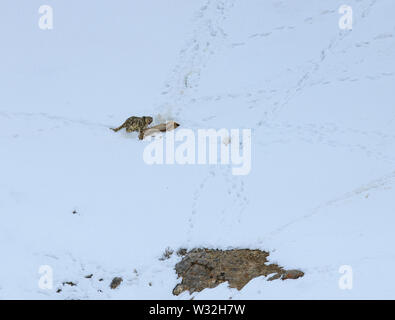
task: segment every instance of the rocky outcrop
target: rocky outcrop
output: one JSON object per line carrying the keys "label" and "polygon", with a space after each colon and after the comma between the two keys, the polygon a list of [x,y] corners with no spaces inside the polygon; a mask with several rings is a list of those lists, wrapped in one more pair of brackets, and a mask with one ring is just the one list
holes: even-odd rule
{"label": "rocky outcrop", "polygon": [[183,260],[176,264],[175,269],[178,276],[182,278],[182,282],[173,289],[173,294],[178,295],[186,290],[191,293],[201,291],[206,288],[213,288],[226,281],[229,283],[229,287],[234,288],[241,289],[252,279],[259,276],[272,276],[267,280],[283,279],[281,280],[292,279],[296,279],[304,275],[303,271],[295,270],[286,270],[276,264],[267,264],[269,253],[261,250],[240,249],[226,250],[200,249],[194,249],[184,254]]}

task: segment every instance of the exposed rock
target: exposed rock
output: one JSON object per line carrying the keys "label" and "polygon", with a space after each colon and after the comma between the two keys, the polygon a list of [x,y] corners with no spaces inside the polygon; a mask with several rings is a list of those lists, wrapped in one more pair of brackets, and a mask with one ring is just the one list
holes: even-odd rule
{"label": "exposed rock", "polygon": [[187,249],[183,248],[179,248],[176,253],[178,256],[185,256],[187,253]]}
{"label": "exposed rock", "polygon": [[115,289],[120,285],[123,280],[121,277],[114,277],[110,285],[111,290],[112,289]]}
{"label": "exposed rock", "polygon": [[[178,295],[182,293],[182,292],[187,290],[189,289],[188,287],[183,285],[184,284],[177,284],[175,288],[173,290],[173,295]],[[193,290],[191,293],[194,292]]]}
{"label": "exposed rock", "polygon": [[269,278],[268,279],[267,281],[272,281],[278,279],[280,279],[282,275],[278,273],[276,274],[275,274]]}
{"label": "exposed rock", "polygon": [[198,292],[206,288],[213,288],[224,282],[228,281],[230,287],[240,290],[252,279],[259,276],[267,276],[273,274],[268,280],[273,280],[281,278],[282,280],[291,279],[297,279],[305,274],[298,270],[285,270],[276,264],[266,264],[269,253],[264,251],[245,249],[223,250],[201,249],[194,249],[186,253],[182,261],[176,264],[175,269],[179,277],[182,277],[182,282],[173,289],[173,294],[178,295],[185,291],[194,292]]}
{"label": "exposed rock", "polygon": [[299,270],[288,270],[283,274],[281,278],[282,280],[291,279],[297,279],[304,276],[304,272],[303,272]]}

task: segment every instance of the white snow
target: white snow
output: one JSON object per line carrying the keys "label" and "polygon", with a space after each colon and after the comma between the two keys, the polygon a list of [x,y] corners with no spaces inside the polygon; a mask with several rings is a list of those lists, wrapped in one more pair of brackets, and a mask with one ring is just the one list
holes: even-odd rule
{"label": "white snow", "polygon": [[[179,281],[173,268],[180,258],[174,255],[167,261],[158,260],[166,248],[256,248],[270,251],[270,260],[288,268],[304,270],[305,276],[297,280],[267,282],[265,276],[254,279],[241,290],[231,289],[225,284],[192,295],[197,299],[394,299],[395,237],[395,100],[395,3],[391,0],[348,0],[346,4],[353,8],[353,31],[340,30],[338,9],[345,1],[215,0],[82,1],[53,2],[54,29],[45,31],[38,28],[40,0],[16,2],[7,0],[0,6],[0,148],[0,299],[190,299],[189,293],[174,297],[171,291]],[[114,133],[107,128],[116,126],[132,115],[154,115],[156,119],[172,119],[189,129],[252,128],[252,170],[248,176],[233,176],[229,165],[146,165],[143,160],[143,151],[148,142],[138,140],[136,134]],[[339,289],[339,268],[347,264],[353,269],[353,288],[348,290]],[[49,265],[53,271],[53,289],[39,289],[41,265]],[[110,290],[109,284],[116,275],[125,279],[118,289]],[[76,282],[77,286],[61,285],[68,281]]]}

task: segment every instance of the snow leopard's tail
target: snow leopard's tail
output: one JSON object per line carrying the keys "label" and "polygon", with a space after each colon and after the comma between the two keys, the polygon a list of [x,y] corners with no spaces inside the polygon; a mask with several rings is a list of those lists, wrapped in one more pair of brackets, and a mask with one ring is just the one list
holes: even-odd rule
{"label": "snow leopard's tail", "polygon": [[119,127],[117,128],[109,128],[112,130],[115,132],[116,132],[122,129],[123,127],[124,129],[124,124]]}

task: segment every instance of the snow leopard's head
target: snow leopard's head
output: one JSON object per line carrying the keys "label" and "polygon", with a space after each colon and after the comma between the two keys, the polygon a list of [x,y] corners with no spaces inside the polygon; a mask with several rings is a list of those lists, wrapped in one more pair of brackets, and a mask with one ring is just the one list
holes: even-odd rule
{"label": "snow leopard's head", "polygon": [[147,126],[153,122],[153,118],[150,116],[143,116],[142,118],[145,125]]}

